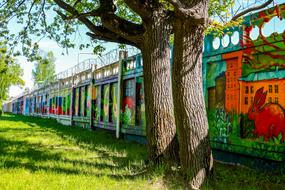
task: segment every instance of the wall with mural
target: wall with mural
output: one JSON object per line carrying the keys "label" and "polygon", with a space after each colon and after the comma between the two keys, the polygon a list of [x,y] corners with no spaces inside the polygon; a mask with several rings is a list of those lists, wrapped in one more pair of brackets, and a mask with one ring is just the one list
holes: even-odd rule
{"label": "wall with mural", "polygon": [[281,5],[270,9],[254,14],[245,18],[244,24],[240,28],[235,28],[225,31],[225,35],[221,37],[207,36],[205,43],[205,51],[203,60],[204,93],[208,112],[210,135],[213,148],[279,161],[285,161],[285,56],[285,5]]}
{"label": "wall with mural", "polygon": [[[275,7],[246,17],[242,26],[226,29],[223,36],[209,35],[205,37],[202,69],[203,73],[203,90],[207,109],[212,149],[222,153],[229,152],[241,155],[246,155],[252,158],[261,158],[281,162],[285,162],[285,5],[280,5]],[[23,113],[23,108],[27,109],[29,114],[38,116],[46,114],[49,118],[54,118],[68,125],[115,130],[119,129],[120,134],[125,138],[145,143],[146,128],[143,71],[143,61],[140,53],[115,62],[96,65],[92,68],[81,65],[74,67],[71,74],[67,73],[61,82],[54,82],[40,89],[36,89],[26,96],[26,100],[21,96],[12,101],[12,108],[14,113]]]}

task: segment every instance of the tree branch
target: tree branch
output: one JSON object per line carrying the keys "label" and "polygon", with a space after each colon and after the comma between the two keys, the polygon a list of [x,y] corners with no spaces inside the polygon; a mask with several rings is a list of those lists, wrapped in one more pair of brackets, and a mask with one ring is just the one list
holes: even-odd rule
{"label": "tree branch", "polygon": [[[202,10],[201,7],[194,5],[190,6],[183,2],[180,1],[182,0],[167,0],[169,3],[173,5],[177,16],[179,16],[185,19],[191,19],[192,22],[200,24],[208,24],[208,19],[205,13],[205,6]],[[197,3],[198,6],[201,3]]]}
{"label": "tree branch", "polygon": [[[88,27],[88,28],[93,34],[93,38],[97,33],[99,38],[107,40],[108,39],[115,40],[111,38],[109,34],[115,35],[117,40],[120,36],[120,41],[125,40],[128,44],[132,43],[132,45],[137,44],[138,47],[139,41],[139,35],[143,34],[144,30],[142,25],[135,24],[126,20],[121,18],[114,14],[116,8],[113,3],[113,0],[101,0],[99,8],[93,11],[94,14],[98,15],[101,19],[104,30],[102,33],[102,28],[100,28],[93,23],[87,18],[81,14],[73,7],[66,3],[61,0],[54,0],[57,5],[71,14]],[[64,19],[68,19],[69,17],[59,11],[56,12]],[[104,38],[104,34],[106,35]]]}
{"label": "tree branch", "polygon": [[273,2],[273,0],[269,0],[264,3],[258,6],[252,7],[245,10],[235,15],[231,20],[234,21],[250,12],[262,9],[264,8]]}
{"label": "tree branch", "polygon": [[150,8],[146,2],[146,0],[125,0],[124,2],[135,12],[143,19],[148,19],[151,15],[152,11],[151,13]]}
{"label": "tree branch", "polygon": [[127,40],[116,34],[103,27],[99,26],[98,26],[97,30],[91,33],[92,32],[89,32],[85,33],[93,39],[102,40],[104,40],[103,41],[119,43],[126,44],[138,47],[134,42]]}
{"label": "tree branch", "polygon": [[76,0],[74,4],[73,5],[74,8],[81,0]]}
{"label": "tree branch", "polygon": [[116,33],[118,33],[123,36],[128,36],[131,38],[136,38],[138,37],[144,33],[144,29],[142,25],[132,23],[126,20],[121,18],[118,16],[114,14],[110,14],[112,15],[107,15],[101,16],[101,20],[104,26],[105,27],[112,31]]}

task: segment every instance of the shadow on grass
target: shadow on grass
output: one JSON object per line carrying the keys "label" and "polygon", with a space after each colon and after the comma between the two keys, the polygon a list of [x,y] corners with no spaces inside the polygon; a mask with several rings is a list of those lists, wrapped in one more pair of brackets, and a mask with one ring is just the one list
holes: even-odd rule
{"label": "shadow on grass", "polygon": [[[0,132],[20,132],[22,137],[26,136],[27,134],[36,135],[34,132],[50,132],[54,133],[61,138],[71,141],[74,145],[78,146],[82,150],[88,150],[96,152],[96,156],[87,160],[74,159],[66,158],[61,151],[61,153],[54,151],[57,148],[52,146],[46,147],[39,143],[30,143],[27,141],[23,140],[0,138],[0,156],[2,157],[11,158],[5,160],[2,165],[6,168],[24,168],[34,172],[39,170],[67,174],[80,174],[96,176],[107,176],[114,179],[133,179],[139,176],[145,177],[145,172],[137,172],[144,169],[142,165],[138,165],[137,163],[141,163],[146,157],[146,149],[144,145],[124,141],[120,139],[116,140],[113,134],[103,131],[92,131],[84,129],[78,127],[64,126],[51,119],[35,118],[23,116],[5,115],[0,117],[0,121],[2,120],[14,122],[22,122],[30,127],[7,127],[0,128]],[[50,162],[62,162],[63,166],[65,164],[75,166],[70,168],[56,166],[49,166],[39,165],[39,162]],[[118,175],[114,174],[107,174],[102,172],[106,170],[126,170],[127,167],[130,171],[136,171],[137,175],[132,172],[119,173]],[[107,159],[114,164],[102,163],[97,163],[95,159]],[[96,168],[96,171],[83,169],[80,166]],[[13,146],[13,152],[8,148]],[[29,160],[23,163],[22,159]],[[59,148],[64,150],[64,148],[60,147]]]}
{"label": "shadow on grass", "polygon": [[[51,172],[69,175],[91,175],[95,177],[105,176],[117,180],[144,178],[153,180],[153,175],[160,175],[164,176],[162,182],[164,187],[170,189],[186,189],[185,182],[180,176],[178,171],[168,171],[163,168],[147,168],[142,164],[137,164],[146,159],[146,146],[115,139],[114,135],[107,132],[98,130],[92,131],[76,127],[59,125],[55,120],[21,116],[7,115],[0,117],[0,121],[22,122],[31,127],[20,127],[21,123],[10,128],[6,126],[0,128],[0,133],[19,133],[23,136],[45,134],[48,132],[55,134],[62,139],[68,140],[82,150],[90,151],[96,153],[94,157],[89,157],[88,159],[72,158],[65,157],[65,151],[69,151],[67,148],[55,145],[45,146],[39,143],[31,143],[25,140],[6,138],[5,135],[1,135],[0,140],[0,167],[9,168],[24,168],[32,172],[41,171]],[[201,189],[213,190],[222,189],[276,189],[280,190],[285,189],[285,176],[272,176],[268,173],[259,172],[242,167],[225,165],[226,164],[215,163],[214,177]],[[50,165],[44,163],[48,162],[59,163]],[[104,160],[98,163],[98,159]],[[110,162],[103,162],[108,159]],[[61,150],[57,152],[57,148]],[[94,170],[87,168],[95,168]],[[34,133],[41,132],[38,134]]]}

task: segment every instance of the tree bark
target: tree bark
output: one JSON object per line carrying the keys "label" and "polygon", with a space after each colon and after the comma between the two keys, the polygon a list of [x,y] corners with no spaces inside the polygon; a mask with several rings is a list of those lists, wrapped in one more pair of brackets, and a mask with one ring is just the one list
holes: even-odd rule
{"label": "tree bark", "polygon": [[174,118],[172,93],[171,84],[170,55],[169,37],[171,32],[170,28],[169,21],[161,16],[156,16],[146,24],[146,33],[144,34],[144,38],[142,46],[143,66],[144,70],[145,102],[146,107],[147,135],[149,160],[155,163],[163,161],[169,162],[176,162],[178,159],[178,144],[176,138],[176,130]]}
{"label": "tree bark", "polygon": [[175,35],[174,40],[174,48],[173,57],[174,57],[172,78],[173,76],[173,93],[175,117],[176,124],[179,142],[179,150],[182,172],[187,175],[189,181],[192,189],[199,189],[209,173],[212,169],[213,161],[210,145],[208,129],[208,124],[204,100],[202,88],[202,55],[204,26],[185,19],[175,19],[174,31]]}

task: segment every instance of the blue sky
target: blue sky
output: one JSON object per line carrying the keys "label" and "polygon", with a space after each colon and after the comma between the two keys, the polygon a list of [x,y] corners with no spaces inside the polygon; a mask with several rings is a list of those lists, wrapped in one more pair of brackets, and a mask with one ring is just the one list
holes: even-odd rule
{"label": "blue sky", "polygon": [[[76,36],[72,36],[71,39],[75,39],[74,42],[77,46],[68,50],[68,54],[66,54],[65,49],[61,48],[56,42],[47,38],[44,38],[38,43],[41,50],[45,52],[52,51],[56,59],[55,63],[56,67],[56,73],[58,73],[72,67],[80,62],[90,58],[95,58],[96,56],[92,54],[93,50],[92,48],[84,49],[79,51],[79,43],[86,43],[90,42],[90,38],[85,34],[87,30],[83,25],[80,29],[81,34]],[[10,87],[9,92],[9,96],[16,96],[22,93],[25,88],[33,88],[32,71],[34,68],[34,62],[28,62],[24,56],[18,56],[16,58],[20,64],[24,72],[22,78],[25,82],[25,87],[14,86]],[[18,25],[15,19],[10,22],[8,26],[11,33],[17,34],[21,29],[22,25]],[[114,43],[105,43],[102,45],[106,48],[105,53],[110,51],[118,47],[118,45]],[[50,11],[48,16],[48,20],[53,19],[53,15],[57,13]],[[33,37],[34,42],[38,41],[36,37]],[[64,55],[61,54],[64,52]]]}
{"label": "blue sky", "polygon": [[[92,55],[92,50],[91,48],[83,50],[80,51],[78,47],[69,50],[69,54],[67,55],[62,55],[62,51],[65,51],[60,47],[59,47],[55,41],[45,39],[39,42],[40,49],[41,49],[46,52],[51,51],[53,52],[56,58],[55,64],[56,66],[56,73],[66,70],[71,67],[72,67],[77,64],[78,64],[78,56],[80,62],[86,60],[84,59],[93,58],[96,56]],[[17,86],[14,86],[10,87],[9,91],[9,95],[12,96],[16,96],[23,92],[24,89],[28,87],[28,88],[32,88],[33,86],[32,75],[32,71],[34,67],[34,63],[28,62],[26,58],[23,56],[18,56],[17,59],[21,66],[24,72],[23,79],[25,82],[25,86],[21,88]],[[106,49],[106,52],[116,48],[117,44],[109,43],[105,45]],[[89,39],[88,36],[87,38],[86,36],[86,43]]]}
{"label": "blue sky", "polygon": [[[48,39],[42,39],[39,43],[39,48],[46,52],[51,51],[54,53],[56,59],[55,63],[56,67],[56,74],[67,69],[74,66],[74,65],[78,64],[78,59],[79,57],[79,62],[83,61],[89,58],[96,58],[92,53],[92,48],[81,50],[80,51],[78,45],[73,49],[69,49],[69,54],[62,55],[63,49],[57,45],[55,41]],[[17,59],[23,69],[24,73],[23,77],[22,77],[25,82],[25,86],[21,88],[16,86],[12,86],[9,90],[9,96],[16,96],[22,93],[25,88],[32,88],[33,86],[32,75],[32,71],[34,67],[34,63],[28,62],[26,58],[20,55]],[[80,38],[76,38],[75,43],[79,44],[90,41],[89,37],[85,35],[85,31],[88,29],[82,28],[83,31]],[[20,27],[16,22],[12,22],[9,26],[9,29],[14,33],[18,31]],[[118,47],[118,45],[114,43],[105,43],[106,53],[107,52]],[[285,2],[285,0],[275,0],[274,3],[280,4]],[[246,2],[255,2],[255,0],[250,0]],[[52,15],[47,15],[51,18],[54,13],[50,13]],[[239,0],[242,1],[247,1],[245,0]]]}

